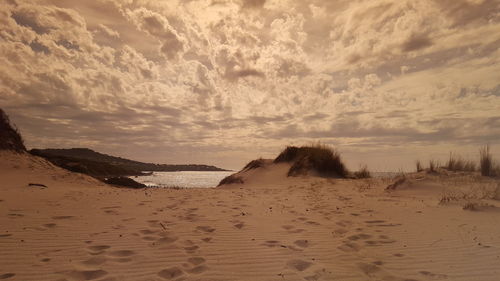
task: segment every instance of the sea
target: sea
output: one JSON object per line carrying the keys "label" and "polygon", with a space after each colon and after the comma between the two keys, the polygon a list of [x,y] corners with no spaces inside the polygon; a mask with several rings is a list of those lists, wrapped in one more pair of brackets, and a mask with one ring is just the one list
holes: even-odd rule
{"label": "sea", "polygon": [[149,187],[176,188],[207,188],[216,187],[222,179],[234,173],[234,171],[179,171],[175,172],[154,172],[150,175],[130,177],[138,182],[142,183]]}
{"label": "sea", "polygon": [[[131,178],[138,182],[142,183],[149,187],[176,188],[207,188],[216,187],[222,179],[234,173],[234,171],[179,171],[177,172],[154,172],[150,175],[144,176],[135,176]],[[402,173],[390,172],[372,172],[372,177],[377,178],[391,178],[401,174]]]}

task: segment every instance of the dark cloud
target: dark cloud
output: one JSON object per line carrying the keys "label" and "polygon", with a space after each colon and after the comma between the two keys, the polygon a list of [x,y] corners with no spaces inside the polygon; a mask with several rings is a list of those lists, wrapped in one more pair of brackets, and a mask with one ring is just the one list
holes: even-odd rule
{"label": "dark cloud", "polygon": [[34,31],[39,34],[45,34],[49,32],[51,28],[46,26],[44,26],[40,23],[39,23],[37,19],[38,19],[36,11],[31,10],[26,7],[21,7],[23,8],[20,8],[16,11],[12,13],[12,18],[15,20],[17,24],[31,28]]}
{"label": "dark cloud", "polygon": [[246,8],[261,8],[265,5],[266,1],[267,0],[242,0],[243,7]]}
{"label": "dark cloud", "polygon": [[426,48],[432,45],[432,42],[427,36],[423,35],[416,35],[418,36],[413,36],[404,42],[402,46],[402,50],[405,52],[415,51],[417,50]]}
{"label": "dark cloud", "polygon": [[497,17],[500,10],[500,3],[496,0],[473,1],[461,0],[433,0],[436,4],[440,6],[443,11],[454,20],[454,26],[466,25],[471,24],[475,22],[487,22]]}
{"label": "dark cloud", "polygon": [[32,41],[29,45],[31,49],[35,52],[43,53],[46,54],[50,54],[50,51],[48,47],[42,44],[35,40],[36,41]]}

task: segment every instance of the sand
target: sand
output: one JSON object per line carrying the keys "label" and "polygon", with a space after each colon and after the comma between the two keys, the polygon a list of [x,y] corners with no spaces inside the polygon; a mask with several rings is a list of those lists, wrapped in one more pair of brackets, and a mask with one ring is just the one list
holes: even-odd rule
{"label": "sand", "polygon": [[[0,152],[0,279],[13,280],[278,280],[500,280],[500,212],[498,200],[494,200],[498,182],[465,175],[443,176],[422,173],[411,175],[391,192],[384,189],[394,180],[367,179],[363,180],[334,180],[315,177],[286,178],[286,164],[249,171],[245,176],[247,184],[210,189],[123,189],[105,185],[89,177],[64,171],[38,158]],[[29,182],[43,184],[48,188],[28,186]]]}

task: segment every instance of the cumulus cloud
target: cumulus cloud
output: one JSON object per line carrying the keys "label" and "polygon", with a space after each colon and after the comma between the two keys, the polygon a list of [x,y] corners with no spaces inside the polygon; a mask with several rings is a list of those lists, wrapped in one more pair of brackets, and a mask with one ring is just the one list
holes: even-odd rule
{"label": "cumulus cloud", "polygon": [[[353,155],[365,151],[377,155],[389,147],[395,149],[410,146],[416,154],[420,147],[436,147],[445,142],[462,149],[488,142],[494,145],[500,140],[498,108],[499,100],[500,44],[496,35],[500,29],[500,9],[495,0],[426,1],[376,1],[266,0],[189,1],[47,0],[39,1],[17,0],[0,3],[0,105],[9,113],[25,134],[29,146],[88,146],[104,151],[147,161],[168,162],[205,162],[233,168],[256,156],[271,156],[286,144],[318,140],[337,145]],[[140,148],[159,151],[148,155]]]}
{"label": "cumulus cloud", "polygon": [[135,23],[140,30],[144,31],[160,40],[161,44],[160,50],[167,58],[172,59],[176,58],[179,54],[184,51],[185,39],[173,28],[165,17],[157,13],[145,8],[141,8],[133,10],[127,10],[126,14],[133,23]]}

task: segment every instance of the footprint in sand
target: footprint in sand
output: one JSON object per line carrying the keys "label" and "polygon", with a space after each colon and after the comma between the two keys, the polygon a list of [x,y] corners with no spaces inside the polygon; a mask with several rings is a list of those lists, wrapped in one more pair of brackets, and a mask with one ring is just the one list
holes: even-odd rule
{"label": "footprint in sand", "polygon": [[210,233],[215,231],[216,229],[209,226],[197,226],[196,229],[204,232]]}
{"label": "footprint in sand", "polygon": [[102,253],[105,250],[111,248],[110,246],[106,245],[93,245],[95,246],[90,246],[86,248],[91,251],[94,254],[98,253]]}
{"label": "footprint in sand", "polygon": [[206,260],[202,257],[191,257],[190,259],[189,257],[187,261],[191,264],[197,266],[203,264]]}
{"label": "footprint in sand", "polygon": [[89,266],[97,266],[103,264],[107,261],[107,258],[100,256],[96,257],[93,257],[82,262],[82,264]]}
{"label": "footprint in sand", "polygon": [[154,234],[158,232],[157,230],[153,230],[146,229],[138,231],[142,234],[147,235]]}
{"label": "footprint in sand", "polygon": [[135,252],[131,250],[116,250],[118,251],[113,251],[108,253],[109,256],[116,257],[126,257],[131,256],[135,254]]}
{"label": "footprint in sand", "polygon": [[70,219],[75,217],[73,216],[53,216],[52,219],[59,220]]}
{"label": "footprint in sand", "polygon": [[269,247],[274,247],[279,246],[279,243],[281,242],[274,240],[270,240],[266,241],[262,244],[261,245]]}
{"label": "footprint in sand", "polygon": [[193,253],[200,248],[198,247],[200,246],[194,245],[193,246],[185,247],[184,246],[184,250],[187,252],[185,253]]}
{"label": "footprint in sand", "polygon": [[170,236],[166,233],[162,233],[160,234],[161,238],[158,239],[157,242],[163,244],[169,244],[174,242],[178,240],[178,237],[172,236]]}
{"label": "footprint in sand", "polygon": [[357,244],[352,242],[345,242],[340,246],[337,248],[345,252],[355,252],[359,251],[361,247]]}
{"label": "footprint in sand", "polygon": [[242,229],[244,227],[244,223],[238,223],[233,226],[239,229]]}
{"label": "footprint in sand", "polygon": [[150,227],[161,227],[161,225],[159,225],[159,221],[157,220],[149,220],[147,221]]}
{"label": "footprint in sand", "polygon": [[313,265],[313,263],[305,261],[298,259],[294,259],[296,260],[291,260],[287,262],[287,266],[298,271],[303,271],[307,269]]}
{"label": "footprint in sand", "polygon": [[173,279],[178,277],[184,274],[182,270],[180,268],[176,267],[170,267],[172,268],[165,269],[159,272],[158,275],[159,276],[165,279]]}
{"label": "footprint in sand", "polygon": [[338,226],[345,227],[352,225],[352,222],[347,220],[342,220],[336,223]]}
{"label": "footprint in sand", "polygon": [[22,214],[14,213],[10,213],[7,215],[11,218],[17,218],[24,217],[24,215]]}
{"label": "footprint in sand", "polygon": [[386,221],[382,220],[372,220],[368,221],[365,221],[365,223],[370,224],[374,224],[383,223]]}
{"label": "footprint in sand", "polygon": [[310,244],[308,240],[297,240],[293,243],[296,245],[303,248],[309,247]]}
{"label": "footprint in sand", "polygon": [[108,272],[103,270],[97,269],[99,270],[77,270],[71,271],[68,275],[72,278],[79,281],[82,280],[93,280],[98,279],[108,274]]}
{"label": "footprint in sand", "polygon": [[362,263],[358,263],[358,266],[362,272],[369,276],[373,276],[376,273],[380,271],[381,271],[380,267],[374,264]]}
{"label": "footprint in sand", "polygon": [[0,279],[8,279],[15,276],[17,274],[13,273],[6,273],[1,275],[0,274]]}
{"label": "footprint in sand", "polygon": [[427,271],[419,271],[419,273],[425,276],[429,277],[433,279],[444,279],[448,277],[447,275],[443,274],[437,274]]}
{"label": "footprint in sand", "polygon": [[143,236],[142,239],[146,241],[156,241],[157,239],[156,237],[150,236]]}
{"label": "footprint in sand", "polygon": [[192,274],[200,274],[208,270],[208,267],[204,265],[200,265],[188,270],[187,271]]}
{"label": "footprint in sand", "polygon": [[347,233],[348,233],[348,230],[340,228],[341,229],[337,229],[332,232],[332,235],[335,236],[342,236]]}
{"label": "footprint in sand", "polygon": [[372,236],[368,234],[360,233],[362,234],[358,234],[347,237],[347,239],[351,240],[352,241],[363,240],[371,238]]}

